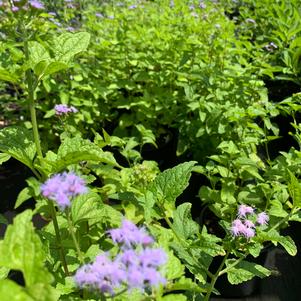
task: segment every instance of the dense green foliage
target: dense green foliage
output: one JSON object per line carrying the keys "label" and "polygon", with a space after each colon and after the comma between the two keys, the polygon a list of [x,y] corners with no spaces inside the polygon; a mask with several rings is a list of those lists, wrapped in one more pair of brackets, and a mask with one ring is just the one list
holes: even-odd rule
{"label": "dense green foliage", "polygon": [[[147,1],[75,1],[44,1],[44,9],[22,8],[28,1],[15,2],[18,9],[13,9],[13,1],[2,1],[0,7],[0,152],[0,165],[13,158],[21,162],[32,172],[14,205],[16,210],[33,198],[36,206],[18,214],[0,242],[0,299],[29,301],[106,300],[107,296],[80,289],[74,282],[73,275],[82,264],[90,262],[101,252],[118,251],[107,234],[108,230],[119,226],[124,217],[147,227],[157,244],[168,253],[168,263],[161,269],[168,282],[164,286],[155,288],[150,292],[128,291],[113,298],[117,300],[209,300],[211,293],[218,293],[214,288],[217,277],[227,274],[230,284],[239,284],[256,276],[261,278],[271,275],[270,271],[254,261],[267,245],[280,245],[293,257],[298,251],[291,237],[282,235],[281,229],[288,227],[290,221],[301,221],[301,188],[299,180],[301,173],[300,76],[301,58],[301,4],[299,0]],[[89,193],[75,197],[68,213],[56,209],[53,203],[41,195],[40,185],[53,175],[64,171],[73,171],[82,176],[89,188]],[[231,226],[237,215],[237,208],[244,203],[259,212],[267,212],[270,222],[255,229],[257,234],[250,238],[232,235]],[[61,116],[53,108],[58,104],[74,106],[78,112]],[[24,286],[13,281],[8,273],[12,270],[23,272]],[[215,217],[217,232],[205,226],[206,212]],[[40,216],[46,225],[37,230],[32,223],[32,216]],[[196,184],[199,195],[180,196]],[[215,257],[223,259],[219,268],[213,269]],[[8,223],[0,214],[0,223]]]}

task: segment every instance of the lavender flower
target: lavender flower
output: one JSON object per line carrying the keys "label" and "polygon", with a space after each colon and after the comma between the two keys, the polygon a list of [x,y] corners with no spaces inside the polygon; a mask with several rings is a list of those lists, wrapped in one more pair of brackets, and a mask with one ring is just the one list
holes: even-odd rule
{"label": "lavender flower", "polygon": [[231,230],[231,234],[232,232],[233,236],[237,236],[243,233],[243,232],[245,228],[245,227],[241,220],[239,219],[237,219],[232,222]]}
{"label": "lavender flower", "polygon": [[238,212],[238,216],[241,217],[246,217],[247,214],[253,214],[254,212],[254,208],[251,207],[243,204],[239,206]]}
{"label": "lavender flower", "polygon": [[[238,211],[238,218],[233,221],[230,230],[233,236],[237,237],[238,236],[243,236],[248,239],[253,238],[256,234],[256,229],[255,220],[258,225],[262,225],[267,224],[267,223],[269,219],[268,215],[264,212],[262,212],[257,215],[256,216],[254,208],[243,204],[239,206]],[[247,214],[249,219],[247,219],[246,220]]]}
{"label": "lavender flower", "polygon": [[[144,228],[139,228],[134,224],[128,220],[124,220],[120,229],[113,229],[108,231],[111,235],[113,242],[120,244],[119,252],[114,259],[110,259],[109,254],[98,255],[94,263],[82,266],[76,273],[74,279],[78,286],[84,288],[88,288],[112,295],[124,288],[131,290],[137,289],[143,292],[147,289],[166,283],[166,279],[161,274],[158,269],[167,262],[167,254],[161,249],[149,247],[154,241],[146,232]],[[146,236],[149,241],[148,247],[143,243]],[[131,235],[129,240],[125,235]],[[137,235],[136,239],[133,238]]]}
{"label": "lavender flower", "polygon": [[255,236],[255,229],[247,227],[246,227],[243,232],[242,234],[248,239],[249,239]]}
{"label": "lavender flower", "polygon": [[144,228],[139,228],[134,224],[131,222],[127,220],[123,220],[121,228],[109,230],[108,232],[110,235],[114,243],[122,244],[126,247],[129,248],[133,246],[141,244],[142,245],[148,245],[153,243],[153,238],[147,234]]}
{"label": "lavender flower", "polygon": [[[70,32],[74,32],[75,30],[75,28],[71,26],[67,26],[69,27],[66,27],[66,30]],[[77,110],[73,107],[70,108],[73,112],[74,113],[78,112],[77,111]],[[74,109],[76,110],[76,112],[74,112]]]}
{"label": "lavender flower", "polygon": [[55,107],[54,107],[56,115],[66,115],[70,113],[77,113],[78,111],[75,107],[71,106],[71,107],[66,106],[68,105],[62,104],[57,104],[59,105],[55,105]]}
{"label": "lavender flower", "polygon": [[204,9],[206,8],[206,4],[202,1],[200,1],[199,6],[199,8]]}
{"label": "lavender flower", "polygon": [[118,289],[126,279],[126,274],[122,267],[118,261],[112,261],[105,253],[96,257],[95,263],[85,265],[78,269],[76,273],[74,278],[79,287],[88,287],[92,289],[98,290],[103,293],[108,293],[112,295],[114,294],[114,290]]}
{"label": "lavender flower", "polygon": [[267,224],[269,220],[269,216],[264,212],[262,212],[258,214],[257,219],[258,220],[256,220],[259,225],[265,225]]}
{"label": "lavender flower", "polygon": [[99,13],[95,13],[95,16],[99,18],[103,18],[104,17],[103,14]]}
{"label": "lavender flower", "polygon": [[45,8],[43,4],[40,2],[36,0],[31,0],[28,2],[30,6],[36,9],[43,9]]}
{"label": "lavender flower", "polygon": [[138,6],[134,4],[135,5],[131,5],[127,8],[131,10],[133,9],[136,9]]}
{"label": "lavender flower", "polygon": [[255,228],[255,224],[250,220],[245,220],[244,223],[245,226],[249,228]]}
{"label": "lavender flower", "polygon": [[56,202],[61,210],[65,210],[66,208],[71,206],[71,199],[78,195],[86,193],[87,191],[84,180],[72,172],[65,172],[61,174],[57,174],[48,179],[45,183],[41,185],[41,191],[43,196]]}

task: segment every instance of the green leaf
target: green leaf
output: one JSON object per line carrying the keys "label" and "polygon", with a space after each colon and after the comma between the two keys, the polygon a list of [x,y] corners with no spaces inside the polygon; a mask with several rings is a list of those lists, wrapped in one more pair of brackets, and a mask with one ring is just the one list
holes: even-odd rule
{"label": "green leaf", "polygon": [[[47,153],[46,157],[45,162],[50,173],[55,173],[61,171],[71,164],[76,164],[82,161],[94,161],[98,163],[106,163],[110,165],[117,166],[118,165],[114,158],[112,153],[103,151],[100,147],[88,140],[83,139],[79,137],[75,137],[73,138],[66,138],[60,146],[57,155],[51,153]],[[44,166],[41,168],[45,168]]]}
{"label": "green leaf", "polygon": [[102,203],[102,201],[100,197],[97,193],[91,192],[86,193],[75,198],[72,202],[71,210],[72,218],[74,224],[87,220],[100,220],[101,216],[99,208]]}
{"label": "green leaf", "polygon": [[152,131],[150,129],[146,129],[142,124],[137,124],[139,125],[136,125],[137,130],[138,130],[142,137],[142,143],[143,145],[148,143],[153,145],[157,147],[156,142],[156,138]]}
{"label": "green leaf", "polygon": [[288,213],[287,211],[283,209],[283,205],[282,204],[279,200],[276,199],[271,201],[270,202],[271,207],[269,211],[269,215],[275,216],[278,217],[285,217],[289,214]]}
{"label": "green leaf", "polygon": [[181,277],[184,275],[185,269],[184,265],[182,265],[181,261],[171,252],[169,252],[168,255],[168,262],[166,268],[167,269],[166,274],[166,278],[169,280],[176,279]]}
{"label": "green leaf", "polygon": [[[74,280],[74,278],[69,276],[62,279],[63,283],[57,283],[56,288],[57,291],[62,295],[70,294],[71,293],[75,291],[76,291],[76,284]],[[98,255],[100,252],[98,247],[98,249]],[[94,246],[93,244],[92,246]]]}
{"label": "green leaf", "polygon": [[169,202],[174,203],[176,199],[184,190],[188,185],[191,174],[193,167],[196,163],[195,161],[189,161],[191,162],[186,162],[178,165],[170,169],[167,169],[157,176],[150,186],[149,191],[150,189],[160,202],[165,200]]}
{"label": "green leaf", "polygon": [[169,294],[159,299],[159,301],[163,300],[161,301],[187,301],[187,297],[185,295],[181,294]]}
{"label": "green leaf", "polygon": [[17,83],[18,79],[18,77],[14,74],[13,74],[6,70],[1,67],[0,68],[0,81],[5,81],[13,83]]}
{"label": "green leaf", "polygon": [[223,256],[225,255],[225,251],[223,247],[219,244],[220,242],[221,244],[222,240],[216,236],[212,234],[208,234],[207,231],[206,227],[204,226],[202,230],[201,236],[200,239],[195,241],[193,245],[201,251],[213,257],[216,256]]}
{"label": "green leaf", "polygon": [[167,290],[170,291],[184,291],[182,290],[188,291],[192,291],[198,293],[202,293],[207,291],[206,289],[202,287],[198,284],[194,282],[193,281],[192,279],[183,277],[177,281],[173,283],[169,286],[167,286]]}
{"label": "green leaf", "polygon": [[54,51],[55,57],[57,61],[68,62],[77,54],[81,52],[86,50],[89,44],[90,38],[90,34],[86,32],[79,32],[77,33],[65,33],[55,39],[54,47]]}
{"label": "green leaf", "polygon": [[191,206],[193,206],[189,203],[184,203],[177,207],[177,208],[175,212],[174,211],[173,224],[173,229],[178,235],[184,239],[187,239],[191,237],[199,232],[199,227],[197,223],[192,220],[191,215]]}
{"label": "green leaf", "polygon": [[45,269],[44,264],[46,257],[44,253],[42,244],[37,234],[35,233],[33,225],[31,221],[32,217],[32,213],[30,210],[26,210],[15,217],[13,224],[8,226],[3,240],[0,245],[0,265],[5,267],[23,272],[26,286],[30,286],[39,283],[49,283],[53,280],[51,274]]}
{"label": "green leaf", "polygon": [[144,210],[144,218],[147,223],[151,222],[154,217],[154,210],[153,208],[156,201],[156,200],[152,192],[148,191],[146,191],[144,195],[135,197],[137,198],[137,200],[138,204],[142,206]]}
{"label": "green leaf", "polygon": [[14,208],[15,209],[19,207],[21,205],[26,201],[32,197],[31,192],[30,194],[30,189],[29,187],[25,187],[25,188],[21,190],[21,191],[18,195],[17,199],[15,203]]}
{"label": "green leaf", "polygon": [[290,178],[290,182],[288,183],[288,187],[289,193],[293,200],[293,203],[294,207],[301,207],[301,185],[298,181],[298,180],[293,173],[289,170],[288,171]]}
{"label": "green leaf", "polygon": [[30,131],[25,128],[17,126],[10,126],[12,127],[7,127],[1,130],[0,131],[0,151],[9,155],[31,168],[32,168],[34,158],[36,154],[36,149],[33,140],[31,131]]}
{"label": "green leaf", "polygon": [[4,153],[0,153],[0,165],[5,162],[9,160],[11,157],[9,154]]}
{"label": "green leaf", "polygon": [[41,61],[35,66],[34,70],[36,75],[41,79],[48,75],[50,75],[59,71],[69,68],[69,67],[66,63],[62,62],[61,62],[50,60],[46,61]]}
{"label": "green leaf", "polygon": [[46,283],[37,283],[33,285],[32,285],[29,287],[27,287],[27,291],[30,296],[36,301],[56,301],[59,299],[60,293],[54,288],[48,284]]}
{"label": "green leaf", "polygon": [[0,223],[3,224],[8,224],[8,222],[6,218],[3,214],[0,214]]}
{"label": "green leaf", "polygon": [[297,254],[297,248],[295,243],[291,237],[289,236],[279,236],[278,241],[285,249],[288,253],[289,255],[294,256]]}
{"label": "green leaf", "polygon": [[27,294],[26,290],[22,287],[18,285],[13,281],[6,279],[4,280],[0,280],[0,300],[3,301],[36,301],[36,300]]}
{"label": "green leaf", "polygon": [[212,257],[208,256],[203,252],[202,252],[198,249],[190,248],[192,247],[188,246],[184,248],[181,244],[175,242],[170,244],[170,245],[174,250],[176,254],[182,261],[189,270],[200,283],[205,284],[207,276],[206,271],[209,267],[211,263],[212,259]]}
{"label": "green leaf", "polygon": [[66,63],[58,61],[51,61],[44,70],[43,73],[43,77],[49,75],[50,75],[59,71],[66,69],[70,68],[69,67]]}
{"label": "green leaf", "polygon": [[29,63],[32,69],[34,70],[36,65],[42,61],[46,61],[50,60],[50,56],[48,52],[43,45],[42,45],[36,41],[30,41],[28,42],[29,56]]}
{"label": "green leaf", "polygon": [[[272,273],[269,270],[258,264],[246,261],[242,261],[236,265],[228,270],[227,273],[228,279],[231,284],[238,284],[251,279],[256,276],[263,278],[268,276]],[[236,261],[236,259],[230,259],[226,260],[226,267],[228,267]]]}
{"label": "green leaf", "polygon": [[0,267],[0,280],[7,278],[7,277],[9,273],[10,269],[6,267]]}

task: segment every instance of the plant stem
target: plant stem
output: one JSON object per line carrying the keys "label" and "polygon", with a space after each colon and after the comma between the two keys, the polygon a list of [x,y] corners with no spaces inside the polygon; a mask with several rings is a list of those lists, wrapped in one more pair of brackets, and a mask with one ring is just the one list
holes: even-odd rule
{"label": "plant stem", "polygon": [[79,259],[81,263],[84,263],[84,261],[80,248],[78,241],[77,241],[74,229],[74,226],[72,221],[70,215],[69,209],[66,209],[66,214],[69,230],[72,237],[73,242],[78,255]]}
{"label": "plant stem", "polygon": [[68,277],[69,273],[65,256],[64,248],[63,247],[61,238],[58,224],[56,215],[56,211],[52,201],[48,201],[48,203],[51,209],[53,223],[55,231],[56,239],[59,250],[61,260],[66,277],[67,275]]}
{"label": "plant stem", "polygon": [[209,301],[209,299],[213,290],[218,277],[220,276],[220,273],[230,253],[228,250],[222,261],[217,271],[216,272],[213,276],[210,284],[209,289],[207,292],[206,297],[205,295],[204,301]]}
{"label": "plant stem", "polygon": [[241,257],[237,259],[237,260],[227,267],[219,272],[219,276],[223,275],[223,274],[227,273],[227,271],[234,267],[247,257],[250,254],[248,253],[245,254]]}
{"label": "plant stem", "polygon": [[[44,157],[43,156],[41,148],[40,139],[38,129],[38,125],[36,115],[34,92],[37,85],[34,85],[32,73],[30,69],[29,68],[26,72],[26,79],[28,96],[29,106],[30,115],[31,119],[33,134],[33,136],[36,148],[39,160],[40,160]],[[24,30],[24,50],[26,61],[29,61],[29,55],[28,40],[27,31],[25,26],[23,26]]]}

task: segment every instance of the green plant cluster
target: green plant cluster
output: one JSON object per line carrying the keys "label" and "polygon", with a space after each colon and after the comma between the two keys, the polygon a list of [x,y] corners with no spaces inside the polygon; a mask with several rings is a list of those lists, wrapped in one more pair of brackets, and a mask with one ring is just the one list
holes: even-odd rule
{"label": "green plant cluster", "polygon": [[[230,283],[236,285],[256,277],[270,276],[273,272],[255,262],[261,252],[271,245],[283,247],[290,255],[296,256],[297,248],[292,238],[282,232],[292,221],[300,222],[301,194],[301,142],[300,107],[301,6],[299,0],[156,1],[44,1],[42,10],[30,5],[32,1],[0,1],[0,162],[4,167],[12,158],[25,165],[32,174],[26,181],[13,206],[18,211],[34,198],[35,206],[18,213],[11,225],[1,213],[0,223],[7,224],[5,235],[0,241],[0,299],[29,301],[130,300],[201,300],[208,301],[211,295],[220,293],[215,288],[216,280],[225,273]],[[78,288],[73,277],[79,267],[94,260],[102,252],[118,252],[107,232],[120,225],[124,217],[147,228],[159,246],[168,254],[168,263],[161,269],[167,282],[149,292],[127,291],[116,297]],[[42,196],[40,187],[48,178],[65,171],[72,171],[82,176],[90,191],[74,198],[67,215],[61,212],[54,202]],[[250,238],[235,236],[230,229],[241,204],[268,215],[269,222],[256,228],[256,234]],[[54,108],[59,104],[74,106],[78,112],[59,115]],[[17,270],[23,274],[24,285],[12,280],[11,273]],[[206,218],[214,215],[217,232],[206,225]],[[180,197],[197,184],[198,196]],[[44,225],[38,229],[32,222],[33,217],[43,220]],[[220,266],[214,269],[215,259],[222,258]],[[199,182],[191,184],[192,175]]]}

